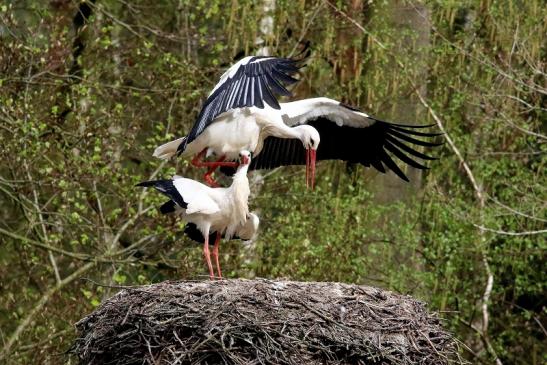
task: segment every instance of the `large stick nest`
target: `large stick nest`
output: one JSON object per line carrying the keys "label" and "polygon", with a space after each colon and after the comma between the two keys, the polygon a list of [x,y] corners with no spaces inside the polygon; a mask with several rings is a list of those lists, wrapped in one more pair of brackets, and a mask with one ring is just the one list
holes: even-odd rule
{"label": "large stick nest", "polygon": [[335,364],[446,364],[457,362],[457,346],[451,335],[443,329],[436,315],[428,312],[425,304],[412,298],[370,287],[335,283],[327,283],[256,280],[224,280],[208,282],[166,282],[154,285],[125,288],[104,303],[99,308],[76,324],[80,335],[71,349],[83,364]]}

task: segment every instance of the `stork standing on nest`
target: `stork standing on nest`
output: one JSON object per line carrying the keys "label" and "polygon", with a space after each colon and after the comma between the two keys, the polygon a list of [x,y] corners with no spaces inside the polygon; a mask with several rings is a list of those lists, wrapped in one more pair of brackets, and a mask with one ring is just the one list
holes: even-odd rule
{"label": "stork standing on nest", "polygon": [[222,277],[218,254],[221,235],[225,234],[228,239],[233,236],[240,227],[246,223],[248,215],[248,198],[250,193],[247,172],[249,166],[251,153],[247,151],[240,151],[240,163],[231,185],[226,188],[212,188],[193,180],[176,176],[173,180],[158,180],[142,182],[136,185],[143,187],[153,187],[171,199],[160,207],[161,212],[179,211],[185,220],[195,224],[205,239],[203,249],[206,262],[209,270],[210,278],[214,278],[214,274],[209,247],[209,238],[210,232],[216,232],[216,236],[212,254],[217,268],[218,278]]}

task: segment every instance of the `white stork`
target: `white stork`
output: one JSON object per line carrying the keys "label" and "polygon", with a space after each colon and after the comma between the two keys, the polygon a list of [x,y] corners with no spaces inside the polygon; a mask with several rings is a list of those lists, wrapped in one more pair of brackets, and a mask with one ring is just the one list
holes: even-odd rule
{"label": "white stork", "polygon": [[209,232],[217,232],[214,245],[213,252],[219,277],[222,277],[218,257],[218,252],[221,234],[225,234],[228,239],[233,236],[240,227],[246,223],[249,212],[248,210],[249,184],[247,176],[251,155],[249,151],[240,151],[240,163],[231,185],[226,188],[212,188],[194,180],[176,176],[171,180],[158,180],[142,182],[136,185],[143,187],[153,187],[171,199],[160,207],[162,214],[174,211],[179,211],[185,220],[195,224],[205,238],[203,250],[211,279],[215,278],[209,248]]}
{"label": "white stork", "polygon": [[[371,166],[384,174],[388,168],[402,179],[408,181],[407,177],[394,161],[392,156],[415,168],[426,169],[426,167],[409,156],[427,160],[435,159],[420,152],[408,145],[432,147],[440,144],[417,139],[412,136],[433,137],[440,134],[416,131],[431,126],[413,126],[385,122],[335,100],[320,97],[279,104],[279,109],[267,107],[261,109],[256,107],[247,107],[229,110],[220,115],[194,140],[183,147],[188,139],[184,137],[158,147],[154,152],[154,156],[165,159],[175,155],[178,150],[190,155],[201,151],[200,156],[211,152],[221,157],[219,161],[232,158],[234,151],[243,147],[253,152],[253,161],[249,169],[263,169],[281,166],[306,164],[306,183],[313,188],[315,177],[315,160],[337,159]],[[211,182],[210,175],[217,166],[224,166],[223,171],[232,164],[219,162],[217,165],[213,162],[205,180]]]}
{"label": "white stork", "polygon": [[[260,143],[268,135],[283,136],[290,134],[290,138],[294,138],[295,132],[283,124],[282,120],[273,121],[261,117],[256,111],[279,110],[280,106],[274,94],[292,95],[284,86],[298,81],[290,75],[298,71],[301,60],[260,56],[249,56],[236,63],[225,72],[204,103],[195,123],[188,135],[158,147],[154,152],[155,157],[166,159],[178,153],[184,156],[195,156],[192,161],[193,166],[209,168],[203,179],[210,185],[217,185],[210,176],[218,166],[236,167],[237,163],[224,161],[237,159],[239,151],[246,150],[256,153]],[[305,126],[299,129],[303,138],[301,142],[311,145],[311,135],[315,131]],[[216,155],[219,160],[215,162],[206,162],[202,159],[212,154]]]}

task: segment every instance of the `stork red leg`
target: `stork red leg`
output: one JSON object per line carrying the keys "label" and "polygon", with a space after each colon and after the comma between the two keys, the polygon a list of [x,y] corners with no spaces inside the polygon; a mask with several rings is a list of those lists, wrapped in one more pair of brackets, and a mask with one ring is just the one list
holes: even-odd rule
{"label": "stork red leg", "polygon": [[205,236],[205,240],[203,250],[205,259],[209,270],[210,280],[214,280],[214,273],[211,260],[211,255],[209,249],[209,236],[208,231]]}
{"label": "stork red leg", "polygon": [[218,250],[219,252],[219,247],[221,236],[219,232],[217,232],[216,235],[214,246],[212,254],[215,260],[216,267],[217,267],[218,276],[221,280],[222,279],[222,275],[219,260],[219,255]]}
{"label": "stork red leg", "polygon": [[[210,167],[206,174],[203,176],[204,180],[209,186],[214,187],[218,187],[220,186],[211,176],[217,168],[216,166],[212,166],[214,167]],[[221,156],[217,162],[222,162],[225,160],[225,156]]]}
{"label": "stork red leg", "polygon": [[221,186],[212,178],[211,174],[212,175],[216,169],[216,167],[211,167],[203,177],[204,181],[210,186],[215,188]]}
{"label": "stork red leg", "polygon": [[191,164],[197,167],[212,167],[216,168],[222,166],[238,168],[239,164],[238,162],[224,162],[225,156],[221,156],[221,158],[217,161],[209,162],[211,161],[204,161],[203,159],[206,153],[207,149],[204,149],[192,159]]}
{"label": "stork red leg", "polygon": [[197,167],[203,167],[203,163],[204,163],[203,159],[207,151],[207,149],[203,149],[201,152],[194,156],[194,157],[191,162],[192,164],[193,165]]}
{"label": "stork red leg", "polygon": [[203,159],[208,149],[204,149],[192,159],[191,164],[197,167],[209,167],[208,171],[204,174],[204,180],[209,186],[216,187],[220,186],[211,176],[219,166],[224,166],[237,168],[240,164],[237,162],[224,162],[226,156],[221,156],[217,161],[211,162],[204,161]]}

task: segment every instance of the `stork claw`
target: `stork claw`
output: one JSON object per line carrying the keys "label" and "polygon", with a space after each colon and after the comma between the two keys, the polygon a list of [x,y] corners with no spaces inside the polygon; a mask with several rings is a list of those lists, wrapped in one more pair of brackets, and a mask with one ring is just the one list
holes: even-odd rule
{"label": "stork claw", "polygon": [[192,159],[191,164],[197,167],[207,167],[209,168],[207,172],[204,176],[204,180],[209,186],[214,187],[221,187],[211,176],[215,171],[219,167],[223,166],[224,167],[230,167],[237,168],[240,164],[237,162],[224,162],[226,156],[222,156],[216,161],[211,162],[209,161],[205,161],[202,159],[206,156],[207,149],[204,149]]}

